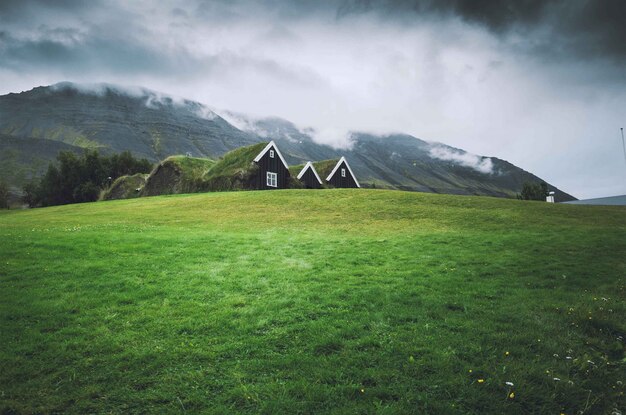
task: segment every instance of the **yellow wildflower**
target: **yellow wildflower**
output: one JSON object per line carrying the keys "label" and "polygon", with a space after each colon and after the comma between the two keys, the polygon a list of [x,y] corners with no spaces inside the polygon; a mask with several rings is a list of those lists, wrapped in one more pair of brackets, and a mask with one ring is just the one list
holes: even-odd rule
{"label": "yellow wildflower", "polygon": [[509,399],[514,399],[515,395],[514,391],[513,393],[512,391],[509,395]]}
{"label": "yellow wildflower", "polygon": [[477,382],[479,383],[483,383],[484,381],[484,379],[478,379]]}

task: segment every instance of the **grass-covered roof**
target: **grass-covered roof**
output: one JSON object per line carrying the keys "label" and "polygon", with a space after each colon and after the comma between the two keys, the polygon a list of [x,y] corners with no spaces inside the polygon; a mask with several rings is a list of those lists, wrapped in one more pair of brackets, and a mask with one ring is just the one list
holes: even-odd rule
{"label": "grass-covered roof", "polygon": [[321,179],[324,183],[327,177],[339,161],[339,159],[328,159],[330,160],[325,160],[314,162],[312,163],[319,175]]}
{"label": "grass-covered roof", "polygon": [[253,159],[267,146],[268,142],[263,142],[256,144],[238,148],[227,153],[208,171],[204,177],[205,180],[209,180],[214,178],[226,176],[232,176],[239,173],[245,173],[253,167]]}
{"label": "grass-covered roof", "polygon": [[165,159],[161,164],[165,164],[170,163],[177,167],[180,172],[183,179],[199,179],[216,164],[216,161],[208,158],[198,158],[181,155],[174,155],[176,156],[171,156]]}
{"label": "grass-covered roof", "polygon": [[[324,183],[326,178],[330,173],[337,163],[338,163],[339,159],[331,159],[314,162],[312,162],[313,165],[323,183]],[[290,165],[289,170],[292,177],[296,178],[297,176],[305,166],[307,164],[301,164],[297,165],[291,166]]]}
{"label": "grass-covered roof", "polygon": [[299,164],[297,165],[293,165],[289,167],[289,171],[291,176],[295,178],[301,171],[304,168],[305,164]]}

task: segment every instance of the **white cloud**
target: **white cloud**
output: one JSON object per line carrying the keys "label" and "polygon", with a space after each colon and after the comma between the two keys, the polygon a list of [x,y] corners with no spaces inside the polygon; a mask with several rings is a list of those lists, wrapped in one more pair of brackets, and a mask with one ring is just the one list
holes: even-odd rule
{"label": "white cloud", "polygon": [[430,157],[442,160],[451,161],[460,165],[471,168],[479,172],[486,174],[493,174],[493,164],[491,158],[478,156],[461,150],[454,149],[440,145],[433,145],[429,151]]}
{"label": "white cloud", "polygon": [[321,129],[311,128],[304,130],[311,137],[313,141],[319,144],[327,145],[336,149],[342,149],[347,150],[352,148],[354,141],[352,132],[339,128],[323,128]]}

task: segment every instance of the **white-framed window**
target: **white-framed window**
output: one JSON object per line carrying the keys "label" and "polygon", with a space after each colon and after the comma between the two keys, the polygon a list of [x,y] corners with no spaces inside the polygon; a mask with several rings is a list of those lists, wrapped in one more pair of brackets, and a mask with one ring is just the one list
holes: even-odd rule
{"label": "white-framed window", "polygon": [[270,150],[269,153],[270,158],[274,158],[274,150]]}
{"label": "white-framed window", "polygon": [[347,169],[343,168],[341,170],[341,177],[346,177],[346,170]]}
{"label": "white-framed window", "polygon": [[267,186],[272,187],[277,187],[277,173],[269,172],[267,172],[266,177],[266,182]]}

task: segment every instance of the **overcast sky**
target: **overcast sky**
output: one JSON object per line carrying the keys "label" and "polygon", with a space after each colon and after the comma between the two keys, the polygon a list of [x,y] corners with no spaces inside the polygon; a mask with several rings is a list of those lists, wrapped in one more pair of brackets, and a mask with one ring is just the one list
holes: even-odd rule
{"label": "overcast sky", "polygon": [[64,81],[92,83],[103,82],[141,86],[222,108],[258,116],[280,116],[302,127],[315,127],[324,141],[342,141],[349,130],[383,133],[404,132],[429,141],[438,141],[478,154],[503,158],[543,178],[579,198],[626,194],[626,164],[619,127],[626,127],[626,1],[444,0],[375,0],[301,1],[273,0],[153,1],[0,0],[0,95]]}

